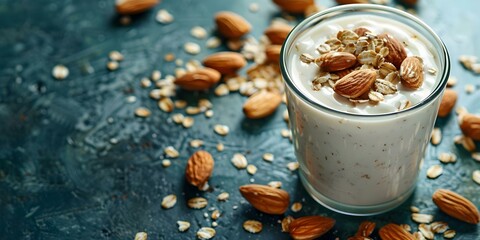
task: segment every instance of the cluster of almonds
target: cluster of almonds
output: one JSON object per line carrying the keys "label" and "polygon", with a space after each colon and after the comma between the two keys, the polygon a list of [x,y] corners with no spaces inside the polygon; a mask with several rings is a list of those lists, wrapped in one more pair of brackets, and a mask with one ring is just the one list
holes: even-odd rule
{"label": "cluster of almonds", "polygon": [[[319,68],[319,73],[312,82],[312,88],[317,91],[323,86],[327,86],[332,87],[335,92],[355,103],[370,102],[376,103],[384,99],[384,95],[393,94],[397,92],[397,85],[400,81],[403,86],[413,89],[417,89],[422,85],[424,77],[423,62],[421,58],[417,56],[412,56],[408,57],[404,45],[391,35],[385,33],[377,35],[365,27],[360,27],[353,30],[340,30],[335,37],[328,40],[316,48],[320,56],[314,58],[310,54],[306,53],[301,54],[300,60],[306,64],[315,63]],[[410,104],[399,104],[405,109]]]}

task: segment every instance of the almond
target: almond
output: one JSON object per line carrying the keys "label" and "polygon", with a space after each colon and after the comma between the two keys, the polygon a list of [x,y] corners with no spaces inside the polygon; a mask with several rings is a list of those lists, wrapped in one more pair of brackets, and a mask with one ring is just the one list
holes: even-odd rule
{"label": "almond", "polygon": [[252,119],[257,119],[266,117],[272,114],[277,108],[280,104],[282,100],[281,94],[264,90],[257,93],[249,97],[243,106],[243,111],[246,117]]}
{"label": "almond", "polygon": [[239,188],[240,192],[245,199],[255,208],[260,211],[269,214],[282,214],[286,212],[288,208],[290,199],[288,192],[280,189],[273,188],[269,186],[254,184],[250,184],[248,185],[244,185]]}
{"label": "almond", "polygon": [[403,85],[409,88],[416,89],[420,87],[423,83],[424,77],[423,64],[423,60],[419,57],[415,56],[411,56],[404,59],[405,60],[401,63],[400,72],[401,81]]}
{"label": "almond", "polygon": [[353,66],[357,63],[357,59],[356,56],[350,53],[344,52],[329,52],[327,53],[322,55],[316,59],[315,58],[315,63],[319,66],[322,71],[329,72],[344,70]]}
{"label": "almond", "polygon": [[292,29],[292,27],[288,25],[284,24],[277,24],[267,28],[264,32],[264,33],[268,38],[272,44],[277,45],[282,45],[290,32]]}
{"label": "almond", "polygon": [[475,205],[470,201],[464,197],[452,191],[444,189],[440,189],[435,191],[432,197],[433,202],[440,208],[440,210],[448,215],[461,221],[473,224],[478,224],[480,221],[480,215],[479,211]]}
{"label": "almond", "polygon": [[337,0],[335,1],[339,4],[353,4],[368,3],[368,0]]}
{"label": "almond", "polygon": [[384,42],[385,47],[387,47],[389,51],[389,55],[385,56],[385,61],[391,63],[398,69],[401,65],[403,61],[407,56],[407,55],[406,51],[403,45],[396,39],[392,36],[384,33],[379,35],[378,38],[383,40]]}
{"label": "almond", "polygon": [[229,74],[234,73],[246,65],[247,63],[245,59],[242,54],[235,52],[220,52],[209,55],[203,61],[204,66],[214,69],[218,71],[222,74]]}
{"label": "almond", "polygon": [[201,69],[198,69],[194,71],[188,72],[180,77],[175,79],[174,83],[182,88],[186,90],[194,91],[199,90],[205,90],[211,87],[217,83],[220,79],[221,75],[217,70],[209,68],[205,68]]}
{"label": "almond", "polygon": [[461,115],[460,126],[461,129],[464,134],[465,135],[473,139],[473,140],[480,141],[480,116],[467,113]]}
{"label": "almond", "polygon": [[398,239],[407,240],[415,240],[415,237],[409,232],[399,225],[390,223],[384,226],[379,230],[379,234],[382,240],[400,240]]}
{"label": "almond", "polygon": [[116,3],[116,10],[119,14],[124,15],[128,15],[137,14],[143,12],[152,8],[159,3],[159,0],[117,0]]}
{"label": "almond", "polygon": [[214,164],[214,160],[210,153],[203,151],[197,151],[190,157],[187,163],[185,175],[188,182],[192,185],[197,187],[201,190],[205,185],[213,172]]}
{"label": "almond", "polygon": [[277,64],[280,60],[280,56],[282,45],[270,45],[266,47],[265,52],[266,56],[268,61],[273,62],[277,62]]}
{"label": "almond", "polygon": [[336,82],[333,88],[336,93],[347,98],[356,98],[368,92],[376,79],[376,71],[369,69],[364,69],[362,70],[357,70],[350,73],[345,76]]}
{"label": "almond", "polygon": [[359,36],[366,36],[367,33],[371,33],[372,31],[369,29],[365,27],[359,27],[357,28],[356,28],[352,31],[354,32]]}
{"label": "almond", "polygon": [[442,97],[438,113],[439,118],[440,117],[447,117],[453,108],[457,100],[457,93],[455,90],[451,89],[446,89],[444,92],[443,97]]}
{"label": "almond", "polygon": [[373,232],[375,228],[376,224],[373,222],[367,221],[363,221],[360,225],[357,231],[356,236],[361,236],[366,237],[370,236]]}
{"label": "almond", "polygon": [[227,11],[223,11],[216,14],[215,16],[215,20],[217,27],[219,33],[226,38],[231,39],[236,39],[241,37],[247,33],[251,31],[251,24],[245,19],[241,16],[235,13]]}
{"label": "almond", "polygon": [[273,2],[283,10],[292,13],[302,13],[310,6],[315,4],[315,0],[273,0]]}
{"label": "almond", "polygon": [[331,229],[335,224],[335,220],[331,218],[320,216],[306,216],[295,219],[290,223],[289,228],[289,232],[291,237],[296,240],[308,240],[315,239],[323,235]]}

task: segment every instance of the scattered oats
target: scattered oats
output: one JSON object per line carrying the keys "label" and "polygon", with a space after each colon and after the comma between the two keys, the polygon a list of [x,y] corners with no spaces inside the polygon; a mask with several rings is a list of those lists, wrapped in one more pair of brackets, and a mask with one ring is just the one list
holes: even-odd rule
{"label": "scattered oats", "polygon": [[[327,53],[331,51],[331,49],[330,45],[323,43],[325,44],[320,44],[316,49],[320,54],[324,54]],[[300,57],[301,61],[305,63],[310,63],[314,61],[314,59],[309,57],[311,57],[309,54],[306,60],[305,58],[304,60],[303,55],[304,55],[303,53]]]}
{"label": "scattered oats", "polygon": [[244,45],[245,44],[244,40],[240,39],[236,39],[232,40],[231,39],[227,41],[227,45],[228,49],[232,50],[233,51],[237,51],[241,50],[241,49]]}
{"label": "scattered oats", "polygon": [[452,87],[456,85],[457,81],[458,81],[456,77],[449,77],[447,83],[447,87]]}
{"label": "scattered oats", "polygon": [[232,164],[238,169],[243,169],[247,167],[248,163],[247,159],[246,158],[243,154],[239,153],[235,153],[237,154],[234,154],[231,160]]}
{"label": "scattered oats", "polygon": [[107,64],[107,69],[111,71],[114,71],[118,69],[119,65],[119,63],[115,61],[109,61]]}
{"label": "scattered oats", "polygon": [[119,20],[120,24],[124,26],[129,25],[131,22],[131,17],[127,15],[123,15],[125,16],[121,16]]}
{"label": "scattered oats", "polygon": [[176,68],[175,71],[175,76],[178,78],[186,74],[187,73],[185,69],[183,68]]}
{"label": "scattered oats", "polygon": [[66,66],[62,65],[56,65],[52,70],[52,75],[55,79],[60,80],[62,80],[69,76],[69,70]]}
{"label": "scattered oats", "polygon": [[294,202],[291,207],[291,210],[296,213],[297,212],[302,211],[300,210],[304,207],[303,206],[300,202]]}
{"label": "scattered oats", "polygon": [[141,79],[140,82],[140,86],[144,88],[147,88],[151,86],[152,84],[150,80],[151,79],[149,79],[145,77]]}
{"label": "scattered oats", "polygon": [[473,170],[472,177],[472,178],[474,181],[475,182],[478,184],[480,184],[480,170],[475,170],[474,172]]}
{"label": "scattered oats", "polygon": [[206,99],[202,98],[204,99],[199,99],[198,103],[198,107],[200,107],[203,111],[203,109],[207,110],[205,109],[210,109],[214,106],[213,105],[208,99]]}
{"label": "scattered oats", "polygon": [[220,193],[217,197],[217,200],[220,201],[224,201],[228,200],[229,196],[229,193],[225,192]]}
{"label": "scattered oats", "polygon": [[418,228],[419,230],[425,238],[430,239],[434,239],[434,234],[431,230],[431,229],[430,225],[428,225],[423,223],[418,226]]}
{"label": "scattered oats", "polygon": [[211,215],[211,217],[213,220],[217,220],[221,215],[219,211],[220,210],[214,210]]}
{"label": "scattered oats", "polygon": [[254,13],[258,11],[259,10],[259,6],[258,3],[250,3],[249,7],[249,11],[254,12]]}
{"label": "scattered oats", "polygon": [[417,213],[412,213],[411,216],[413,221],[415,221],[417,223],[429,223],[433,221],[433,215]]}
{"label": "scattered oats", "polygon": [[262,157],[264,158],[262,159],[268,162],[272,162],[274,159],[274,155],[271,153],[264,153]]}
{"label": "scattered oats", "polygon": [[200,53],[201,49],[200,46],[196,43],[190,42],[188,42],[184,44],[184,48],[185,52],[186,52],[192,55],[196,55],[196,54]]}
{"label": "scattered oats", "polygon": [[404,229],[409,232],[411,232],[411,226],[407,224],[400,224],[400,226]]}
{"label": "scattered oats", "polygon": [[183,122],[184,118],[184,116],[180,113],[176,113],[178,114],[174,114],[172,117],[172,120],[177,124],[181,124]]}
{"label": "scattered oats", "polygon": [[411,102],[408,100],[401,100],[399,105],[398,110],[403,110],[409,108],[411,106]]}
{"label": "scattered oats", "polygon": [[231,208],[235,210],[239,208],[238,207],[237,205],[233,205],[235,206],[231,206],[233,207]]}
{"label": "scattered oats", "polygon": [[297,162],[291,162],[287,164],[287,168],[291,171],[294,171],[298,169],[299,167],[299,163]]}
{"label": "scattered oats", "polygon": [[180,232],[184,232],[188,230],[189,229],[191,224],[189,222],[185,221],[177,221],[178,229]]}
{"label": "scattered oats", "polygon": [[268,82],[263,78],[256,78],[252,80],[255,88],[260,89],[264,89],[268,87]]}
{"label": "scattered oats", "polygon": [[294,219],[292,216],[286,216],[286,217],[282,219],[281,224],[282,228],[282,232],[289,232],[289,228],[290,224]]}
{"label": "scattered oats", "polygon": [[412,234],[415,240],[426,240],[422,233],[418,231],[416,232],[415,232]]}
{"label": "scattered oats", "polygon": [[440,165],[434,165],[429,168],[428,167],[427,173],[427,177],[431,179],[434,179],[440,176],[443,172],[443,167]]}
{"label": "scattered oats", "polygon": [[288,123],[289,123],[289,116],[288,111],[286,108],[285,111],[283,113],[283,120]]}
{"label": "scattered oats", "polygon": [[381,93],[375,91],[371,91],[368,93],[368,97],[370,101],[377,103],[384,100],[384,95]]}
{"label": "scattered oats", "polygon": [[213,228],[207,227],[203,227],[199,229],[196,234],[199,239],[210,239],[214,237],[216,233],[216,232]]}
{"label": "scattered oats", "polygon": [[227,85],[223,83],[221,84],[220,84],[215,88],[214,92],[216,96],[224,96],[229,94],[229,89]]}
{"label": "scattered oats", "polygon": [[439,154],[438,159],[443,163],[452,163],[456,162],[457,158],[457,157],[454,153],[448,152],[443,152]]}
{"label": "scattered oats", "polygon": [[224,144],[222,143],[218,143],[216,146],[217,151],[222,152],[224,149]]}
{"label": "scattered oats", "polygon": [[192,72],[197,70],[203,67],[202,66],[202,65],[198,60],[192,59],[190,60],[185,64],[185,68],[187,69],[187,72]]}
{"label": "scattered oats", "polygon": [[179,153],[173,146],[169,146],[164,149],[164,152],[168,157],[175,158],[179,157]]}
{"label": "scattered oats", "polygon": [[480,63],[475,63],[477,64],[473,64],[472,69],[473,72],[477,74],[480,74]]}
{"label": "scattered oats", "polygon": [[174,21],[174,17],[165,9],[161,9],[157,12],[156,17],[156,21],[160,22],[158,23],[166,24],[170,23]]}
{"label": "scattered oats", "polygon": [[187,101],[183,100],[175,100],[174,102],[174,106],[177,108],[181,109],[186,107],[187,105]]}
{"label": "scattered oats", "polygon": [[437,71],[438,70],[433,67],[429,67],[427,70],[428,73],[432,75],[436,75]]}
{"label": "scattered oats", "polygon": [[480,162],[480,152],[474,152],[476,153],[472,153],[471,156],[475,161]]}
{"label": "scattered oats", "polygon": [[172,194],[165,196],[162,201],[161,206],[166,209],[173,208],[177,201],[177,199],[176,195]]}
{"label": "scattered oats", "polygon": [[182,59],[176,59],[175,62],[176,66],[180,67],[180,65],[181,67],[184,63]]}
{"label": "scattered oats", "polygon": [[137,233],[136,234],[134,240],[147,240],[148,238],[148,234],[145,232],[139,232]]}
{"label": "scattered oats", "polygon": [[287,138],[289,138],[291,135],[291,131],[287,129],[282,129],[281,132],[282,137]]}
{"label": "scattered oats", "polygon": [[456,108],[455,111],[457,115],[461,115],[469,113],[468,112],[468,111],[464,106],[460,106]]}
{"label": "scattered oats", "polygon": [[414,206],[410,206],[410,211],[413,213],[419,213],[420,211],[420,209],[418,207]]}
{"label": "scattered oats", "polygon": [[247,165],[246,169],[247,171],[250,175],[254,175],[257,171],[257,167],[255,165],[251,164]]}
{"label": "scattered oats", "polygon": [[438,221],[431,223],[430,225],[432,232],[437,233],[444,233],[448,228],[449,227],[447,223]]}
{"label": "scattered oats", "polygon": [[157,81],[161,79],[161,72],[158,70],[154,70],[151,75],[151,77],[150,77],[152,81]]}
{"label": "scattered oats", "polygon": [[190,144],[191,147],[196,148],[201,147],[204,143],[205,142],[199,139],[194,139],[192,140],[191,140],[189,144]]}
{"label": "scattered oats", "polygon": [[206,207],[208,203],[207,199],[206,199],[202,197],[195,197],[193,198],[188,200],[187,204],[190,208],[197,209],[201,209]]}
{"label": "scattered oats", "polygon": [[282,182],[278,181],[270,181],[267,185],[274,188],[281,188],[282,184]]}
{"label": "scattered oats", "polygon": [[109,54],[109,59],[113,61],[118,61],[116,62],[122,61],[124,60],[124,56],[118,51],[111,51]]}
{"label": "scattered oats", "polygon": [[165,160],[162,160],[162,166],[166,168],[170,166],[171,166],[171,160],[167,159],[163,159]]}
{"label": "scattered oats", "polygon": [[472,69],[474,63],[475,64],[477,61],[477,57],[473,56],[465,55],[461,55],[459,58],[459,60],[463,65],[466,68],[470,70]]}
{"label": "scattered oats", "polygon": [[254,220],[248,220],[243,223],[243,227],[247,232],[254,233],[260,233],[258,232],[262,231],[262,227],[263,227],[261,222]]}
{"label": "scattered oats", "polygon": [[201,113],[201,109],[198,107],[190,106],[186,108],[185,111],[187,114],[191,115],[195,115]]}
{"label": "scattered oats", "polygon": [[212,48],[216,48],[220,46],[221,44],[221,39],[217,37],[213,37],[209,38],[206,42],[206,47],[211,49]]}
{"label": "scattered oats", "polygon": [[456,233],[456,231],[451,229],[450,230],[446,230],[443,234],[443,237],[449,239],[451,239],[455,237]]}
{"label": "scattered oats", "polygon": [[191,29],[190,34],[194,37],[198,39],[205,39],[207,36],[207,32],[203,27],[199,26],[196,26]]}
{"label": "scattered oats", "polygon": [[162,94],[162,93],[161,89],[154,89],[150,91],[149,96],[151,98],[157,100],[161,98]]}
{"label": "scattered oats", "polygon": [[475,86],[471,84],[467,84],[465,87],[465,90],[467,94],[470,94],[474,92],[475,90]]}
{"label": "scattered oats", "polygon": [[209,118],[213,117],[214,113],[213,110],[210,109],[206,111],[205,114],[206,117]]}
{"label": "scattered oats", "polygon": [[167,112],[172,112],[174,109],[174,105],[173,101],[169,98],[161,98],[158,102],[158,106],[162,111]]}
{"label": "scattered oats", "polygon": [[465,136],[464,135],[461,143],[464,148],[468,151],[471,152],[475,151],[476,147],[475,143],[472,138]]}
{"label": "scattered oats", "polygon": [[370,2],[374,4],[377,4],[386,5],[390,4],[390,0],[371,0]]}
{"label": "scattered oats", "polygon": [[183,127],[188,128],[192,127],[194,123],[194,119],[191,117],[184,117],[184,118],[182,122]]}
{"label": "scattered oats", "polygon": [[171,62],[175,60],[175,55],[172,53],[168,53],[164,55],[164,60],[167,62]]}
{"label": "scattered oats", "polygon": [[208,218],[209,216],[207,212],[204,212],[203,216],[204,214],[204,218]]}
{"label": "scattered oats", "polygon": [[[305,63],[308,64],[312,63],[313,61],[314,63],[315,58],[309,54],[307,53],[302,53],[300,56],[300,60]],[[318,48],[317,49],[318,51]]]}
{"label": "scattered oats", "polygon": [[440,128],[434,128],[431,135],[431,142],[432,144],[437,145],[441,142],[442,138],[442,134]]}
{"label": "scattered oats", "polygon": [[150,116],[151,115],[151,111],[149,109],[142,107],[140,107],[135,110],[135,114],[138,118],[139,117],[145,118]]}
{"label": "scattered oats", "polygon": [[215,133],[216,133],[222,136],[226,136],[229,132],[229,127],[225,125],[217,124],[214,127],[214,129]]}
{"label": "scattered oats", "polygon": [[136,102],[136,97],[134,96],[128,96],[126,99],[126,100],[128,103],[132,103]]}

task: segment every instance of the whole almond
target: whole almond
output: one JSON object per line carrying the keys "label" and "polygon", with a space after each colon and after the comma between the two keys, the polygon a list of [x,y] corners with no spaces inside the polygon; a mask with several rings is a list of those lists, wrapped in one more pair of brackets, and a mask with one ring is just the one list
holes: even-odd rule
{"label": "whole almond", "polygon": [[480,141],[480,116],[467,113],[466,114],[462,114],[460,118],[461,118],[460,123],[460,127],[465,136],[472,138],[473,140]]}
{"label": "whole almond", "polygon": [[401,65],[403,61],[407,56],[407,54],[404,46],[397,39],[390,35],[385,33],[383,34],[378,35],[378,38],[383,40],[385,45],[388,49],[389,50],[389,54],[385,57],[385,61],[391,63],[398,69]]}
{"label": "whole almond", "polygon": [[348,74],[336,82],[333,88],[336,93],[347,98],[356,98],[368,92],[376,79],[376,71],[369,69],[365,69],[361,70],[356,70]]}
{"label": "whole almond", "polygon": [[282,100],[281,94],[274,92],[263,90],[249,97],[243,106],[243,111],[246,117],[252,119],[257,119],[266,117],[274,113],[277,108],[280,104]]}
{"label": "whole almond", "polygon": [[264,33],[268,38],[272,44],[277,45],[282,45],[290,32],[292,29],[292,27],[288,25],[284,24],[278,24],[268,27],[264,32]]}
{"label": "whole almond", "polygon": [[353,4],[368,3],[368,0],[337,0],[335,1],[339,4]]}
{"label": "whole almond", "polygon": [[279,62],[280,60],[280,56],[282,45],[270,45],[266,47],[265,52],[266,56],[268,61],[273,62]]}
{"label": "whole almond", "polygon": [[221,74],[217,70],[210,68],[204,68],[189,72],[188,72],[180,77],[175,79],[174,83],[182,88],[186,90],[194,91],[201,90],[205,90],[210,88],[216,84],[220,80]]}
{"label": "whole almond", "polygon": [[420,57],[415,56],[411,56],[404,59],[405,60],[401,63],[400,72],[401,81],[403,85],[409,88],[416,89],[420,87],[422,85],[424,80],[423,61]]}
{"label": "whole almond", "polygon": [[452,217],[464,222],[472,224],[478,224],[480,221],[480,215],[479,211],[475,205],[470,201],[464,197],[452,191],[445,189],[440,189],[435,191],[432,197],[433,202],[439,207],[441,211]]}
{"label": "whole almond", "polygon": [[204,66],[214,69],[218,71],[222,74],[230,74],[236,72],[247,64],[245,59],[242,54],[235,52],[219,52],[210,55],[204,58],[203,63]]}
{"label": "whole almond", "polygon": [[356,56],[350,53],[346,52],[333,52],[333,51],[322,55],[316,59],[315,58],[315,63],[320,67],[322,71],[329,72],[344,70],[353,66],[357,63],[357,59]]}
{"label": "whole almond", "polygon": [[310,6],[315,4],[315,0],[273,0],[273,2],[283,10],[287,12],[294,13],[302,13]]}
{"label": "whole almond", "polygon": [[365,27],[360,27],[356,28],[352,31],[354,32],[359,36],[366,36],[366,34],[370,32],[370,33],[373,32],[369,29]]}
{"label": "whole almond", "polygon": [[218,12],[215,16],[215,20],[218,32],[226,38],[231,39],[236,39],[241,37],[247,33],[251,31],[251,25],[246,19],[239,15],[235,13],[228,11]]}
{"label": "whole almond", "polygon": [[382,227],[379,231],[380,238],[383,240],[401,240],[399,239],[406,240],[416,240],[414,236],[409,232],[399,225],[390,223]]}
{"label": "whole almond", "polygon": [[210,153],[202,150],[194,153],[188,160],[185,173],[186,179],[190,184],[197,187],[201,190],[205,185],[213,172],[214,166],[214,160]]}
{"label": "whole almond", "polygon": [[289,228],[289,232],[291,237],[296,240],[308,240],[315,239],[323,235],[331,229],[332,229],[335,224],[335,220],[331,218],[320,216],[306,216],[295,219],[290,223]]}
{"label": "whole almond", "polygon": [[356,234],[354,235],[359,236],[366,237],[370,236],[373,232],[375,228],[376,224],[373,222],[367,221],[363,221],[360,225],[358,229]]}
{"label": "whole almond", "polygon": [[442,97],[438,113],[439,118],[440,117],[447,117],[453,108],[457,100],[457,93],[455,90],[451,89],[446,89],[444,92],[443,97]]}
{"label": "whole almond", "polygon": [[269,214],[281,214],[285,213],[288,209],[290,197],[289,199],[289,193],[284,190],[273,188],[269,186],[254,184],[250,184],[248,185],[244,185],[239,188],[240,192],[245,199],[255,208],[260,211]]}
{"label": "whole almond", "polygon": [[137,14],[143,12],[152,8],[159,3],[159,0],[117,0],[116,3],[116,10],[119,14],[124,15],[128,15]]}

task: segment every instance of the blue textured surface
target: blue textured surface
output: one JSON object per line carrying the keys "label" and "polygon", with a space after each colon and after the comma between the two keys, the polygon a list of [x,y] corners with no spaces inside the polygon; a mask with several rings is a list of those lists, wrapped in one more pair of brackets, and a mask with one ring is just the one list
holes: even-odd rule
{"label": "blue textured surface", "polygon": [[[204,45],[205,40],[195,40],[188,33],[193,26],[203,26],[212,34],[214,30],[212,15],[219,10],[231,10],[242,14],[254,27],[251,35],[259,37],[271,19],[280,13],[270,1],[165,0],[153,10],[134,18],[130,26],[120,26],[111,0],[57,1],[53,0],[17,1],[0,0],[0,239],[133,239],[136,232],[147,231],[150,239],[194,239],[196,231],[203,226],[210,226],[211,220],[202,216],[211,206],[222,211],[215,239],[288,239],[277,222],[284,217],[261,214],[243,200],[237,190],[238,186],[254,181],[263,184],[273,180],[283,181],[283,188],[290,193],[292,201],[303,201],[304,208],[298,213],[286,212],[294,217],[315,214],[327,215],[337,220],[334,229],[320,239],[344,239],[354,234],[360,221],[369,219],[381,226],[388,222],[409,223],[415,231],[418,226],[410,220],[409,205],[419,206],[423,213],[433,214],[436,220],[446,221],[457,233],[456,239],[479,239],[480,228],[453,219],[440,212],[431,201],[431,194],[438,188],[454,189],[480,206],[480,187],[471,180],[471,173],[480,167],[461,146],[454,146],[452,137],[460,133],[454,114],[436,122],[443,132],[443,140],[439,146],[429,146],[415,194],[403,205],[391,212],[373,217],[350,217],[335,213],[320,206],[307,195],[295,172],[291,173],[284,165],[294,160],[293,149],[289,141],[280,136],[280,131],[287,127],[282,119],[283,105],[273,116],[261,121],[245,120],[240,107],[246,98],[236,93],[219,98],[210,93],[191,94],[180,91],[179,96],[194,104],[200,96],[213,101],[215,116],[207,120],[203,115],[195,116],[195,127],[186,130],[172,122],[169,114],[163,113],[148,96],[149,90],[140,88],[139,80],[156,68],[167,74],[174,72],[175,64],[163,62],[164,53],[174,52],[178,58],[187,60],[192,57],[182,51],[183,42],[194,41]],[[454,88],[459,92],[459,105],[466,106],[470,112],[480,113],[480,93],[466,94],[464,88],[467,83],[480,87],[480,78],[465,70],[456,60],[463,54],[480,56],[479,1],[443,1],[421,0],[417,10],[420,17],[440,35],[449,49],[453,64],[451,74],[460,80]],[[216,161],[211,182],[213,192],[199,192],[185,182],[183,174],[187,158],[196,150],[188,145],[189,140],[203,138],[206,150],[212,153]],[[453,151],[459,158],[455,164],[444,165],[444,174],[434,181],[425,178],[425,169],[439,161],[435,159],[442,151]],[[235,152],[242,152],[260,170],[253,176],[235,169],[229,161]],[[118,71],[110,72],[104,67],[110,50],[119,50],[126,56]],[[163,149],[170,144],[180,150],[180,158],[173,160],[170,168],[162,168]],[[260,234],[249,234],[242,229],[242,222],[248,218],[263,221],[264,229]],[[177,18],[170,25],[162,25],[154,21],[156,10],[166,8]],[[203,196],[209,200],[209,207],[201,210],[188,209],[185,201],[193,196]],[[65,81],[56,81],[51,76],[52,66],[64,63],[70,70],[70,76]],[[179,197],[174,209],[164,210],[160,205],[162,198],[172,192]],[[134,117],[133,111],[141,105],[153,109],[151,118],[143,119]],[[212,127],[218,123],[229,125],[231,132],[226,138],[213,134]],[[185,233],[177,232],[176,220],[189,220],[193,226]],[[223,191],[230,192],[230,201],[217,203],[216,196]],[[267,163],[260,158],[267,150],[276,156],[274,163]],[[250,2],[259,2],[260,12],[248,12]],[[218,153],[214,146],[219,142],[225,143],[225,151]],[[126,96],[137,96],[136,103],[126,103]],[[204,50],[194,59],[201,59],[211,51]],[[320,1],[324,6],[332,6],[334,2]],[[110,142],[112,138],[118,139],[117,145]]]}

